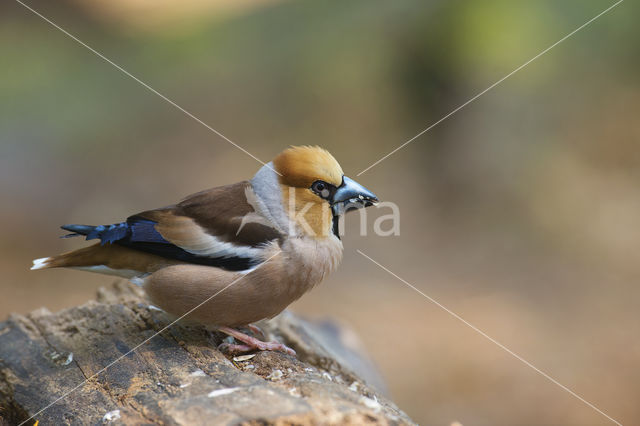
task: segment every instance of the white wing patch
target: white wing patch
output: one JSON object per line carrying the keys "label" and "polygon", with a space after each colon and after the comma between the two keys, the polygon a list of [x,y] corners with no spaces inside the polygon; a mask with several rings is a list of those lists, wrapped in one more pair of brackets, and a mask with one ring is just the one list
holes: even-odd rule
{"label": "white wing patch", "polygon": [[202,232],[202,234],[196,244],[176,244],[185,250],[195,255],[211,257],[237,257],[254,258],[259,257],[262,253],[264,249],[247,246],[241,246],[231,243],[223,241],[215,237]]}
{"label": "white wing patch", "polygon": [[233,257],[256,258],[260,257],[264,249],[245,245],[239,245],[221,240],[221,239],[209,234],[192,219],[184,216],[176,216],[169,222],[161,222],[156,226],[156,230],[166,239],[177,246],[195,255],[215,258],[218,257]]}

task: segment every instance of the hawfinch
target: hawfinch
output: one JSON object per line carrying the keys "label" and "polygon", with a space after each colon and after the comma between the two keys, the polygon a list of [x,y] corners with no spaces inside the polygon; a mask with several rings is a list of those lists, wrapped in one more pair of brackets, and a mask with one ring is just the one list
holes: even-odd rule
{"label": "hawfinch", "polygon": [[241,344],[225,344],[225,349],[234,352],[257,350],[277,350],[295,354],[291,349],[280,343],[263,341],[239,331],[237,327],[246,327],[257,333],[254,322],[275,316],[321,281],[329,273],[335,270],[342,258],[343,246],[338,233],[338,219],[346,210],[374,205],[378,200],[374,194],[343,174],[341,167],[330,153],[319,147],[300,146],[287,149],[259,170],[251,180],[214,188],[191,195],[175,205],[142,212],[129,217],[124,222],[106,226],[66,225],[61,228],[73,233],[65,237],[83,235],[87,240],[98,239],[100,243],[56,256],[34,260],[32,269],[64,267],[125,277],[141,284],[152,303],[168,313],[218,330],[235,338]]}

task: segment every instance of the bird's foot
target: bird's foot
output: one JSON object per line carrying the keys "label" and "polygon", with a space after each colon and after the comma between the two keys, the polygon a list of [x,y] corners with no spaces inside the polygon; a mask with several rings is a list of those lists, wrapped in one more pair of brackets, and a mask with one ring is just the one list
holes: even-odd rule
{"label": "bird's foot", "polygon": [[248,352],[256,350],[267,351],[278,351],[286,353],[295,357],[296,352],[292,349],[281,343],[273,341],[274,342],[266,342],[253,337],[232,328],[226,327],[220,327],[219,330],[224,333],[243,343],[244,344],[239,344],[223,343],[217,347],[219,350],[236,354]]}

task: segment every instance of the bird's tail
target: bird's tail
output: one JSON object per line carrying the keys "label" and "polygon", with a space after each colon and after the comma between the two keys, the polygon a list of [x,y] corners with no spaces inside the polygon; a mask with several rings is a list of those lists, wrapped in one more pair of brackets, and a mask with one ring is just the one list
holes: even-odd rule
{"label": "bird's tail", "polygon": [[35,259],[31,268],[31,270],[36,270],[63,267],[81,267],[99,265],[105,261],[102,248],[99,243],[91,246],[54,256]]}
{"label": "bird's tail", "polygon": [[[34,259],[31,270],[36,270],[60,267],[67,267],[88,266],[96,262],[87,260],[100,252],[93,246],[85,248],[55,256]],[[63,236],[62,238],[66,238],[84,235],[88,239],[99,238],[100,227],[85,225],[70,224],[61,226],[61,228],[72,233]]]}
{"label": "bird's tail", "polygon": [[107,243],[112,243],[126,237],[128,230],[128,224],[125,222],[119,224],[95,226],[89,225],[70,224],[61,226],[61,228],[72,233],[63,236],[62,238],[66,238],[80,236],[86,236],[86,240],[100,239],[100,244],[55,256],[43,258],[35,259],[30,270],[35,270],[60,267],[85,267],[99,265],[109,260],[108,255],[112,252],[107,247],[99,248]]}
{"label": "bird's tail", "polygon": [[[81,225],[64,225],[62,228],[73,233],[65,236],[66,237],[85,235],[87,240],[100,239],[99,243],[73,251],[54,256],[34,260],[31,270],[65,267],[72,268],[105,274],[122,276],[127,278],[153,272],[159,268],[171,264],[182,263],[181,261],[168,259],[158,255],[137,250],[114,242],[130,239],[131,232],[128,222],[118,224],[97,226]],[[146,226],[153,226],[154,222],[147,221]]]}

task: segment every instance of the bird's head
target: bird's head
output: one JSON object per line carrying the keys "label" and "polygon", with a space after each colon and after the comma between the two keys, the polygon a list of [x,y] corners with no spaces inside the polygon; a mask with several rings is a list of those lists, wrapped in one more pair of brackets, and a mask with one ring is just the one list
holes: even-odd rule
{"label": "bird's head", "polygon": [[275,158],[272,163],[275,170],[279,175],[279,180],[282,190],[284,207],[291,219],[307,234],[317,237],[327,237],[334,233],[337,237],[338,217],[350,210],[370,206],[378,202],[378,198],[370,191],[353,180],[345,176],[339,164],[329,152],[319,147],[313,146],[299,146],[286,149]]}

